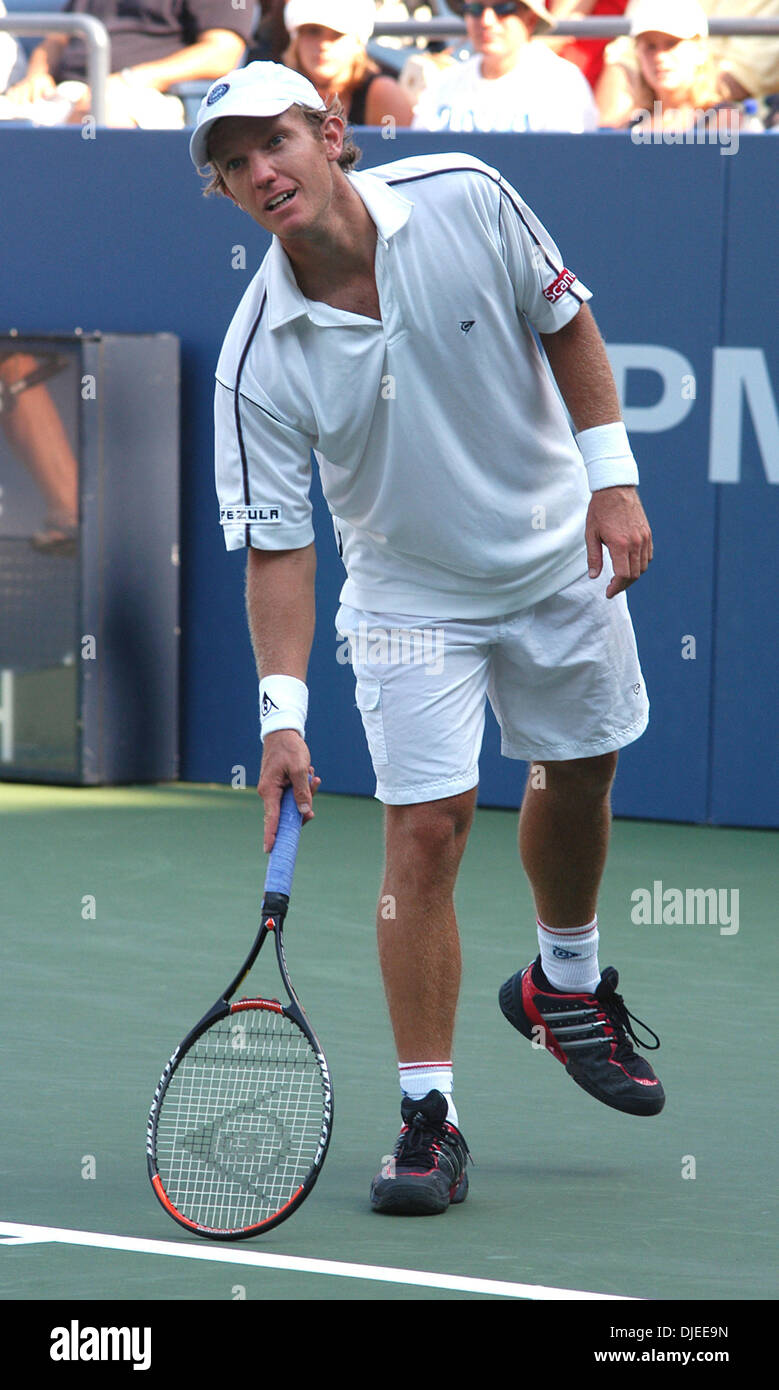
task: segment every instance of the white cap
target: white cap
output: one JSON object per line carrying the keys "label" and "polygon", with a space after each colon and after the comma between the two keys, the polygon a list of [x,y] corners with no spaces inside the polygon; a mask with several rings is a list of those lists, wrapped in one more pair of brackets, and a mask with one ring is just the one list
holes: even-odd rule
{"label": "white cap", "polygon": [[697,0],[639,0],[632,15],[630,33],[633,37],[650,32],[657,32],[681,39],[691,39],[708,35],[708,22],[706,14]]}
{"label": "white cap", "polygon": [[190,155],[195,166],[200,168],[208,163],[208,137],[214,124],[223,117],[269,117],[279,115],[295,104],[325,111],[326,106],[313,84],[293,70],[276,63],[255,61],[242,68],[231,71],[211,84],[199,107],[195,128],[190,141]]}
{"label": "white cap", "polygon": [[376,21],[376,8],[374,0],[287,0],[284,10],[284,24],[290,35],[304,25],[315,25],[328,28],[338,33],[354,35],[365,45],[370,38]]}
{"label": "white cap", "polygon": [[523,2],[538,18],[540,22],[535,28],[534,34],[539,36],[555,26],[555,16],[548,10],[542,0],[523,0]]}

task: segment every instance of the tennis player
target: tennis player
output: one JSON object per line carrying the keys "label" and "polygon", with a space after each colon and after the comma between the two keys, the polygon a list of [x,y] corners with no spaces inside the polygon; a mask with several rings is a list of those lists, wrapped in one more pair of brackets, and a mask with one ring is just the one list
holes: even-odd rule
{"label": "tennis player", "polygon": [[[475,808],[486,697],[501,726],[503,754],[532,763],[519,819],[519,850],[536,902],[539,955],[500,988],[500,1008],[520,1034],[551,1051],[578,1084],[605,1104],[635,1115],[656,1114],[665,1102],[661,1083],[632,1043],[638,1043],[612,967],[599,969],[597,899],[609,840],[610,792],[619,749],[639,737],[648,723],[648,703],[624,591],[648,568],[653,540],[636,488],[638,478],[604,347],[587,302],[591,297],[536,217],[497,171],[464,154],[423,155],[361,172],[336,101],[327,106],[304,77],[272,63],[253,63],[213,84],[203,101],[189,148],[196,167],[210,166],[209,191],[223,192],[274,238],[235,315],[219,358],[215,399],[217,488],[227,548],[248,547],[247,603],[259,674],[266,850],[273,844],[282,787],[291,782],[306,820],[318,785],[305,739],[307,666],[314,627],[315,552],[309,493],[311,450],[315,453],[346,574],[336,624],[353,651],[356,692],[386,816],[386,869],[378,918],[379,954],[398,1055],[403,1126],[392,1158],[373,1180],[371,1202],[382,1212],[439,1213],[466,1197],[468,1152],[453,1100],[453,1031],[460,979],[460,949],[452,893]],[[576,431],[575,438],[530,328],[536,329]],[[359,634],[379,630],[389,640],[368,645]],[[439,660],[408,659],[433,647]]]}

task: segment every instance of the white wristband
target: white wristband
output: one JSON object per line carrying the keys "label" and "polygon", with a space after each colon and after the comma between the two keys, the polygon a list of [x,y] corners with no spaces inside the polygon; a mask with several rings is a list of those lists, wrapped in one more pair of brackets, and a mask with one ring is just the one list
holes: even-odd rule
{"label": "white wristband", "polygon": [[304,738],[308,704],[308,690],[304,682],[287,675],[272,675],[262,678],[259,685],[259,693],[261,736],[263,740],[268,733],[283,729],[294,729]]}
{"label": "white wristband", "polygon": [[639,480],[637,465],[632,453],[625,425],[621,421],[589,428],[577,434],[576,440],[582,455],[587,472],[589,485],[591,492],[614,486],[637,485]]}

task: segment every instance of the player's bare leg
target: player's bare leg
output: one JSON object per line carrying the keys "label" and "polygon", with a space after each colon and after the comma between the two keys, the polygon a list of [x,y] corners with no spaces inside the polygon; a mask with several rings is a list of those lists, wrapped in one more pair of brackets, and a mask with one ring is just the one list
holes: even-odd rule
{"label": "player's bare leg", "polygon": [[451,1058],[453,1033],[461,970],[460,944],[453,903],[454,885],[474,813],[477,793],[476,788],[460,795],[435,802],[386,808],[386,866],[377,919],[379,956],[399,1062]]}
{"label": "player's bare leg", "polygon": [[538,917],[544,922],[559,928],[574,928],[593,921],[597,908],[597,896],[606,861],[611,823],[610,793],[617,765],[617,753],[610,753],[597,757],[558,762],[533,763],[521,809],[519,827],[519,846],[522,862],[533,890]]}
{"label": "player's bare leg", "polygon": [[390,1162],[376,1175],[371,1187],[371,1205],[379,1212],[408,1215],[437,1214],[463,1202],[468,1192],[467,1147],[459,1128],[452,1098],[452,1045],[461,969],[460,945],[453,900],[456,877],[474,813],[476,788],[458,796],[412,806],[387,806],[386,829],[386,869],[378,916],[379,955],[401,1070],[403,1126]]}
{"label": "player's bare leg", "polygon": [[520,854],[535,897],[541,953],[536,961],[507,980],[499,991],[500,1008],[507,1019],[525,1038],[540,1044],[561,1062],[576,1083],[606,1105],[633,1115],[657,1115],[665,1105],[663,1088],[646,1059],[636,1053],[632,1043],[649,1048],[660,1046],[656,1035],[644,1024],[654,1043],[638,1037],[632,1025],[638,1023],[616,990],[620,978],[612,966],[601,972],[597,962],[598,937],[597,898],[608,849],[611,816],[610,791],[618,758],[616,752],[599,757],[534,765],[523,802],[519,830]]}

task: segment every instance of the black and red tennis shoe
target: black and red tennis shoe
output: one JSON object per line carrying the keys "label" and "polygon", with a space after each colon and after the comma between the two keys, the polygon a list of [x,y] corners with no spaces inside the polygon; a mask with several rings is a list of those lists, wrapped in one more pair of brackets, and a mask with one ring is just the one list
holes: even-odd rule
{"label": "black and red tennis shoe", "polygon": [[[499,991],[499,1005],[505,1017],[523,1036],[545,1048],[562,1063],[573,1080],[587,1092],[610,1107],[635,1115],[654,1115],[661,1111],[666,1101],[662,1085],[646,1059],[637,1054],[632,1043],[654,1050],[661,1045],[656,1034],[627,1010],[622,997],[616,991],[619,980],[617,969],[607,966],[594,993],[557,991],[549,982],[542,970],[540,954],[532,964],[506,981]],[[653,1043],[639,1040],[631,1025],[631,1020],[652,1035]]]}
{"label": "black and red tennis shoe", "polygon": [[463,1134],[446,1119],[448,1108],[446,1098],[435,1089],[419,1101],[403,1096],[400,1110],[404,1123],[393,1153],[372,1182],[370,1195],[371,1205],[377,1212],[402,1215],[441,1214],[449,1205],[464,1202],[468,1191],[467,1161],[470,1156]]}

